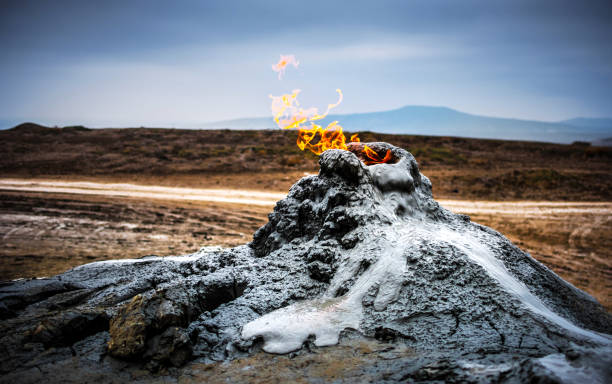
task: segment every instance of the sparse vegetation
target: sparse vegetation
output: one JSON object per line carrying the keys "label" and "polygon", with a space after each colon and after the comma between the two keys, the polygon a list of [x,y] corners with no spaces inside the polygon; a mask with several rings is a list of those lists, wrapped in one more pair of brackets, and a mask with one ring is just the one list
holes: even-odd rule
{"label": "sparse vegetation", "polygon": [[[195,186],[222,185],[227,187],[286,190],[305,172],[318,171],[317,157],[308,151],[302,152],[295,144],[296,132],[280,130],[191,130],[138,128],[134,129],[88,129],[84,127],[52,128],[27,123],[7,131],[0,131],[0,177],[50,177],[124,180],[169,185]],[[545,143],[424,136],[379,134],[371,132],[359,132],[360,141],[386,141],[409,150],[415,155],[423,172],[432,179],[436,197],[492,199],[612,200],[612,148],[588,146],[581,143],[566,145]]]}

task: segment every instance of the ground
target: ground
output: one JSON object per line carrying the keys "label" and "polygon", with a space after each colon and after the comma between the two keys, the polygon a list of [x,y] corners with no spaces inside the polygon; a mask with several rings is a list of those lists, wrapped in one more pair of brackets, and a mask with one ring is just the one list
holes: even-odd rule
{"label": "ground", "polygon": [[[303,174],[318,172],[317,155],[299,150],[295,143],[296,132],[280,130],[189,130],[167,129],[101,129],[91,130],[81,127],[47,128],[31,124],[24,124],[11,130],[0,132],[0,177],[51,177],[55,179],[88,179],[156,185],[208,188],[213,187],[285,191]],[[588,146],[583,144],[567,145],[547,143],[404,135],[394,135],[359,132],[362,141],[385,141],[408,150],[416,157],[421,169],[432,180],[435,198],[504,200],[612,201],[612,148]]]}
{"label": "ground", "polygon": [[[49,276],[88,262],[109,259],[142,257],[148,255],[173,255],[191,253],[203,246],[218,245],[227,247],[248,243],[256,229],[265,224],[267,215],[273,207],[274,199],[269,199],[268,205],[250,204],[233,204],[201,201],[181,200],[189,197],[167,194],[147,198],[59,193],[1,191],[0,196],[0,234],[4,245],[0,251],[3,262],[0,267],[0,279]],[[581,202],[493,202],[454,200],[440,200],[442,205],[454,211],[470,215],[473,221],[489,226],[499,231],[571,283],[595,296],[607,308],[612,310],[612,203]],[[206,196],[207,190],[201,190],[197,197]]]}

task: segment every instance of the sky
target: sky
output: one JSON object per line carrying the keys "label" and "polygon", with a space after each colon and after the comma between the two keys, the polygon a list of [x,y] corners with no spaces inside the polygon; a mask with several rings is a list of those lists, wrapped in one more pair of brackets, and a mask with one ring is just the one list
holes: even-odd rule
{"label": "sky", "polygon": [[[612,117],[612,1],[527,0],[497,1],[382,0],[362,1],[228,1],[130,1],[2,0],[0,6],[0,119],[37,122],[50,125],[196,127],[201,122],[270,115],[270,94],[277,95],[299,88],[302,105],[323,108],[336,100],[335,88],[343,89],[344,100],[334,113],[351,113],[387,110],[409,105],[444,106],[479,115],[555,121],[576,117]],[[297,69],[290,67],[281,81],[271,67],[282,54],[294,54],[301,64]]]}

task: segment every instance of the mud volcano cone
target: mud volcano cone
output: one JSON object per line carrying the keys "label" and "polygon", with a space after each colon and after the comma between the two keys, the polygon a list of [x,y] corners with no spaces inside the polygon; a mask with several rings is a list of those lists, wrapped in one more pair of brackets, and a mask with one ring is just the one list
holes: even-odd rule
{"label": "mud volcano cone", "polygon": [[366,165],[363,144],[351,144],[348,150],[328,150],[320,156],[321,173],[299,180],[269,216],[269,222],[255,233],[252,243],[231,249],[208,248],[187,256],[87,264],[52,278],[13,282],[2,287],[2,375],[9,380],[81,381],[89,377],[103,382],[122,377],[134,380],[136,371],[142,380],[194,377],[194,365],[254,357],[272,359],[270,354],[323,355],[332,350],[327,347],[349,340],[377,341],[392,349],[402,348],[411,352],[391,359],[375,354],[355,369],[370,380],[393,382],[445,380],[517,382],[540,379],[560,382],[609,381],[612,358],[612,317],[592,297],[570,285],[497,232],[444,209],[433,199],[431,183],[420,171],[412,154],[383,142],[366,144],[382,157],[389,151],[386,163]]}

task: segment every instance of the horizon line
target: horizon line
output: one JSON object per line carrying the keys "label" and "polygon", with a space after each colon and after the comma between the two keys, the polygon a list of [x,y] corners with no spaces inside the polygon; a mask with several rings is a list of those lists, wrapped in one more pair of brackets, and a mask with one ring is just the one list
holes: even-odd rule
{"label": "horizon line", "polygon": [[[326,117],[337,116],[364,115],[366,114],[392,112],[411,107],[420,108],[444,109],[466,115],[478,117],[510,120],[545,123],[564,124],[571,120],[582,119],[589,119],[593,120],[604,119],[608,119],[612,120],[611,116],[576,116],[561,120],[544,120],[515,117],[488,115],[468,112],[442,105],[407,104],[400,107],[389,109],[360,112],[330,114]],[[106,128],[136,128],[140,127],[149,128],[153,128],[198,129],[182,127],[176,124],[149,126],[144,125],[141,123],[135,124],[102,126],[101,124],[73,123],[61,126],[64,127],[76,126],[91,127],[95,129]],[[218,120],[195,122],[183,122],[184,126],[210,125],[210,124],[230,122],[242,120],[265,119],[273,120],[273,116],[248,116],[246,117],[237,117]],[[49,127],[59,127],[61,124],[48,125],[34,122],[37,120],[50,120],[44,118],[38,119],[0,118],[0,121],[22,121],[14,126],[3,128],[10,129],[25,123],[31,123]]]}

